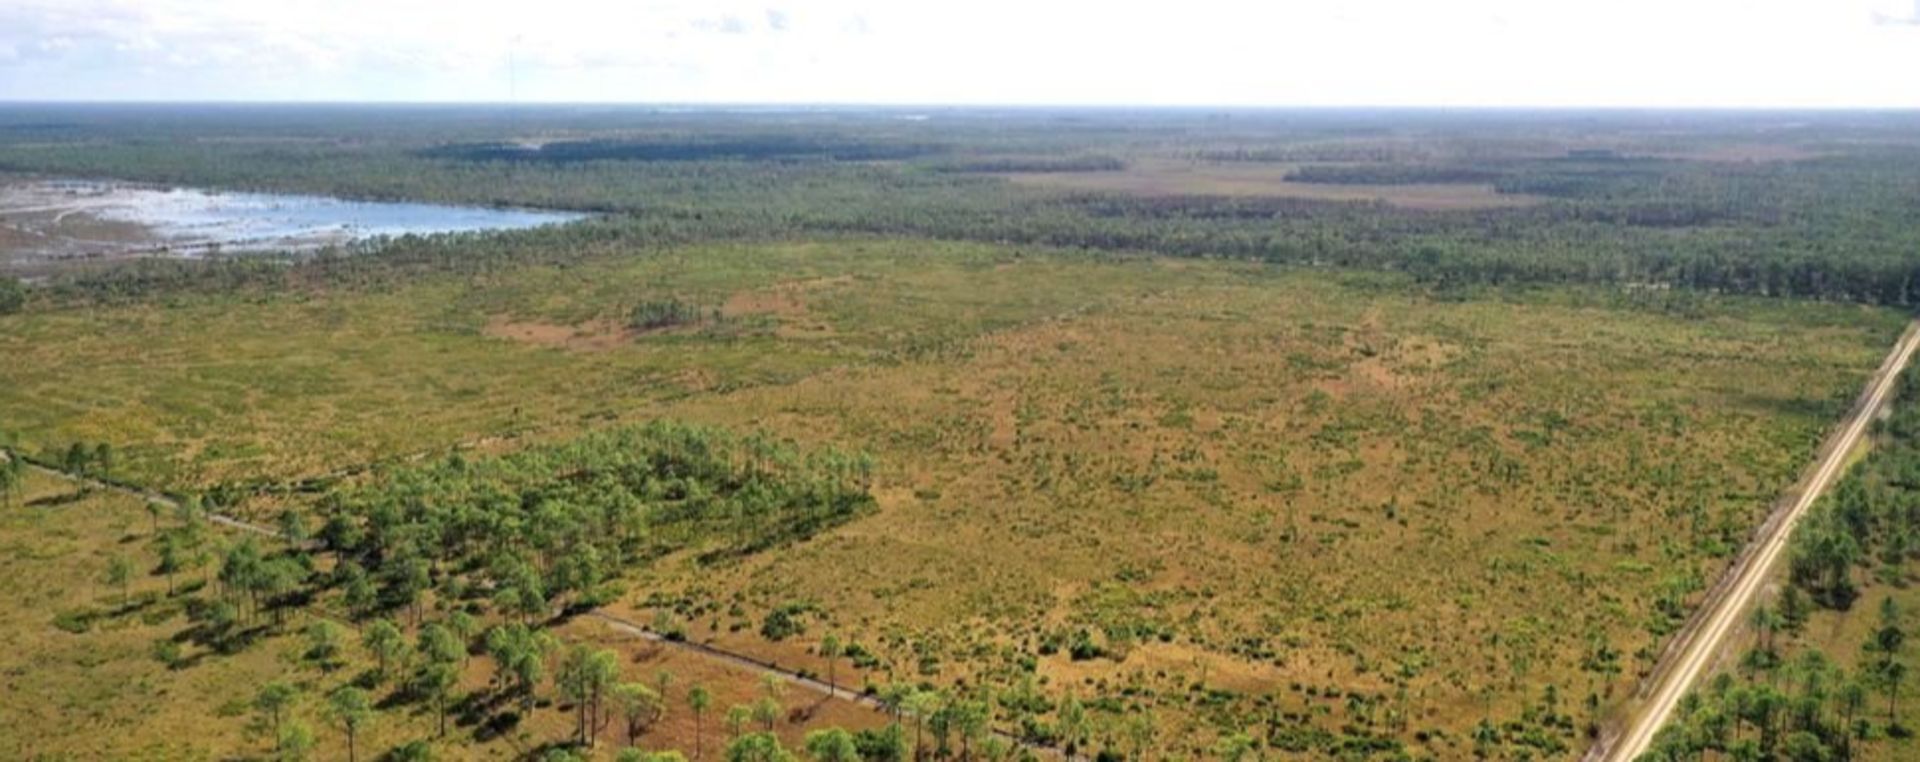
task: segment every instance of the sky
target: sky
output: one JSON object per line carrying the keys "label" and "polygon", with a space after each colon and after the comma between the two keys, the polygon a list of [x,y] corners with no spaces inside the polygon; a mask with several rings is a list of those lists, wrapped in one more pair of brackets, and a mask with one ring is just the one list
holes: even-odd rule
{"label": "sky", "polygon": [[1920,107],[1920,0],[1105,0],[790,0],[682,2],[567,0],[0,0],[0,100],[546,102],[1281,106]]}

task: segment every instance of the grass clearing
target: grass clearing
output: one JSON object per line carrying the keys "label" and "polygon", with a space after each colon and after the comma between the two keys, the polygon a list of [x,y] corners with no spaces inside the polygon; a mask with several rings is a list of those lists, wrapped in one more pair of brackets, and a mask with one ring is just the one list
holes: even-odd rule
{"label": "grass clearing", "polygon": [[[1031,673],[1056,694],[1143,696],[1187,754],[1204,748],[1212,720],[1229,727],[1270,708],[1357,727],[1385,726],[1385,710],[1346,704],[1356,694],[1406,713],[1408,731],[1431,730],[1436,755],[1460,754],[1464,730],[1484,717],[1516,717],[1552,683],[1569,702],[1593,696],[1592,716],[1623,695],[1697,592],[1792,476],[1901,323],[1844,308],[1822,329],[1754,303],[1700,320],[1624,311],[1550,296],[1523,304],[1383,297],[1332,279],[1220,267],[1211,282],[985,337],[962,360],[832,372],[794,385],[677,402],[671,414],[836,441],[868,441],[892,476],[881,514],[778,557],[757,558],[725,578],[668,570],[641,587],[685,585],[694,599],[742,590],[763,610],[788,601],[818,602],[833,618],[820,628],[885,634],[892,671],[931,679],[1015,683]],[[736,648],[794,657],[758,642],[750,625],[721,618],[695,630]],[[1236,707],[1232,721],[1194,709],[1204,699]],[[1067,646],[1084,635],[1100,656],[1076,660]],[[1827,359],[1793,356],[1814,345]],[[1877,328],[1846,324],[1850,312]]]}
{"label": "grass clearing", "polygon": [[[291,479],[471,441],[498,449],[614,424],[666,417],[872,451],[879,461],[877,513],[794,547],[715,567],[674,556],[635,577],[614,610],[651,623],[660,612],[693,638],[818,672],[810,647],[825,632],[862,645],[872,660],[854,675],[1098,699],[1108,734],[1130,713],[1151,711],[1161,753],[1187,757],[1227,728],[1276,727],[1305,753],[1349,741],[1460,757],[1476,722],[1515,723],[1501,743],[1557,756],[1582,744],[1576,727],[1529,723],[1552,684],[1562,713],[1587,722],[1623,696],[1669,630],[1849,401],[1904,322],[1897,312],[1855,306],[1628,291],[1431,291],[1398,278],[1222,262],[1028,252],[991,245],[848,239],[804,244],[719,245],[358,292],[17,315],[0,321],[0,350],[27,359],[0,370],[0,411],[31,453],[78,441],[113,441],[125,477],[195,489],[228,480]],[[638,303],[671,299],[719,312],[719,319],[610,339]],[[775,642],[759,634],[770,612],[799,604],[804,634]],[[500,325],[539,326],[539,336],[501,335]],[[264,516],[281,502],[241,505]]]}
{"label": "grass clearing", "polygon": [[1116,172],[1047,172],[1006,174],[1011,182],[1030,186],[1088,192],[1114,192],[1146,196],[1203,195],[1238,196],[1264,196],[1327,201],[1376,202],[1407,209],[1437,211],[1511,208],[1539,204],[1540,198],[1519,194],[1500,194],[1490,184],[1440,183],[1394,185],[1329,184],[1288,181],[1287,176],[1299,168],[1298,164],[1270,162],[1215,162],[1169,158],[1141,158]]}

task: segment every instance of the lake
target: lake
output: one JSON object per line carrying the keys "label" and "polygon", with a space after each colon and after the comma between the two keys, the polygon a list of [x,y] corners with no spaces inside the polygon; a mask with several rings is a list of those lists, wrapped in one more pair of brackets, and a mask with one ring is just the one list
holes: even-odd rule
{"label": "lake", "polygon": [[212,252],[304,251],[380,236],[521,229],[575,221],[589,215],[559,211],[456,206],[424,203],[359,201],[319,196],[219,191],[100,181],[31,181],[0,186],[0,258],[17,264],[60,260],[155,256],[195,257]]}

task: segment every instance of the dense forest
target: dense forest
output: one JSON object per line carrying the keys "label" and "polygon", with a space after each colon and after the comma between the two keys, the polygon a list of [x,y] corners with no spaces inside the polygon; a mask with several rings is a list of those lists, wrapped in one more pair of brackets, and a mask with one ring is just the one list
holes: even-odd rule
{"label": "dense forest", "polygon": [[[0,171],[400,199],[562,208],[607,215],[560,232],[391,246],[346,268],[328,261],[248,273],[253,264],[194,266],[189,276],[161,267],[64,275],[60,292],[127,293],[182,279],[227,283],[363,277],[368,269],[470,257],[481,247],[509,260],[590,253],[610,238],[629,246],[715,238],[783,238],[828,233],[910,235],[1411,272],[1430,284],[1601,283],[1903,304],[1920,299],[1920,233],[1909,222],[1920,209],[1920,147],[1903,115],[1760,115],[1757,124],[1706,114],[1621,113],[1479,115],[1349,112],[941,112],[921,120],[886,111],[703,115],[624,110],[412,109],[381,120],[358,119],[351,108],[157,111],[131,122],[124,107],[16,107],[0,113]],[[1485,185],[1526,203],[1491,208],[1421,209],[1381,202],[1218,191],[1203,183],[1162,183],[1145,190],[1068,190],[1008,181],[1009,176],[1068,173],[1126,176],[1137,158],[1196,157],[1200,167],[1256,170],[1282,160],[1274,180],[1355,188],[1426,184]],[[1728,145],[1752,156],[1718,159]]]}

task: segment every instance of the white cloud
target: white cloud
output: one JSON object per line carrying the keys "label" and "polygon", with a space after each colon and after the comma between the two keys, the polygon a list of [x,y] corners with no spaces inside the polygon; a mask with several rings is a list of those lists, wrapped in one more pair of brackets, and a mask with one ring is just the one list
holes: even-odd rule
{"label": "white cloud", "polygon": [[773,102],[1568,105],[1919,105],[1920,28],[1879,21],[1913,14],[1912,0],[1457,0],[1322,0],[1138,2],[795,0],[687,2],[324,0],[9,0],[0,6],[0,98],[505,100],[513,81],[522,100]]}

